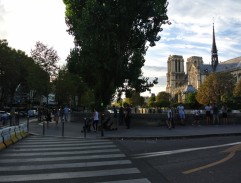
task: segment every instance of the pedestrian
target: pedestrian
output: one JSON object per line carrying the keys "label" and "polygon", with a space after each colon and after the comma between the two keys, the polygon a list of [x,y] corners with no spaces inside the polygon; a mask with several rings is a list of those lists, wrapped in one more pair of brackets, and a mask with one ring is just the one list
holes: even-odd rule
{"label": "pedestrian", "polygon": [[98,129],[99,117],[99,112],[95,109],[94,108],[93,117],[93,128],[96,133]]}
{"label": "pedestrian", "polygon": [[38,121],[40,121],[41,123],[42,119],[43,109],[39,108],[38,111]]}
{"label": "pedestrian", "polygon": [[178,112],[180,120],[181,125],[184,125],[185,115],[184,107],[182,103],[180,103],[177,107]]}
{"label": "pedestrian", "polygon": [[199,126],[200,126],[200,115],[201,113],[199,109],[197,107],[194,111],[194,121],[192,125]]}
{"label": "pedestrian", "polygon": [[68,121],[68,117],[70,110],[66,105],[63,110],[64,118],[65,122],[67,122]]}
{"label": "pedestrian", "polygon": [[124,113],[124,108],[121,106],[119,109],[119,125],[123,125]]}
{"label": "pedestrian", "polygon": [[208,126],[211,122],[211,112],[212,106],[211,108],[210,104],[207,104],[205,107],[206,115],[205,113],[206,117],[206,123]]}
{"label": "pedestrian", "polygon": [[112,130],[117,130],[118,128],[117,116],[118,114],[116,113],[118,113],[116,108],[114,104],[113,107],[113,126]]}
{"label": "pedestrian", "polygon": [[215,102],[212,108],[213,112],[213,126],[217,120],[217,124],[219,124],[219,111],[218,107],[216,103]]}
{"label": "pedestrian", "polygon": [[59,116],[62,122],[64,121],[64,115],[63,108],[62,105],[59,109]]}
{"label": "pedestrian", "polygon": [[59,111],[57,107],[54,111],[54,115],[55,125],[58,126],[59,118],[60,114],[59,116]]}
{"label": "pedestrian", "polygon": [[170,128],[175,128],[174,121],[174,111],[172,107],[169,107],[167,113],[167,128],[172,129]]}
{"label": "pedestrian", "polygon": [[226,104],[224,104],[221,109],[222,113],[223,124],[227,124],[227,115],[228,109]]}
{"label": "pedestrian", "polygon": [[46,117],[47,127],[49,127],[49,123],[50,123],[52,119],[51,116],[51,112],[48,108],[46,112]]}
{"label": "pedestrian", "polygon": [[127,130],[128,129],[130,129],[131,117],[131,109],[129,104],[127,104],[127,105],[124,112],[125,115],[124,118]]}

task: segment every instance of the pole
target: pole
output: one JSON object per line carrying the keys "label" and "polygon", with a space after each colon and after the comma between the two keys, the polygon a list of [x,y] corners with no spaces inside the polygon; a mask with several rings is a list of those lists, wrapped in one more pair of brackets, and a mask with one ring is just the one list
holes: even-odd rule
{"label": "pole", "polygon": [[43,121],[43,137],[45,134],[45,121]]}
{"label": "pole", "polygon": [[85,123],[84,124],[84,138],[86,138],[86,130],[87,124],[86,120],[88,119],[84,118]]}
{"label": "pole", "polygon": [[64,137],[64,120],[62,118],[62,137]]}
{"label": "pole", "polygon": [[27,116],[27,132],[29,132],[29,116]]}
{"label": "pole", "polygon": [[103,116],[104,118],[103,114],[104,115],[102,111],[101,114],[101,119],[100,117],[101,123],[101,137],[105,136],[104,135],[103,124]]}

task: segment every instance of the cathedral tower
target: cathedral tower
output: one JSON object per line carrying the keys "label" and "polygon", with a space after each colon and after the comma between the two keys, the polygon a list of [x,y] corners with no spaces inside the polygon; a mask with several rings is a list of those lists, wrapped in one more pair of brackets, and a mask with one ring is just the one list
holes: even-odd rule
{"label": "cathedral tower", "polygon": [[215,39],[214,22],[213,25],[213,40],[212,44],[211,57],[211,62],[213,70],[214,72],[219,62],[218,61],[218,55],[217,51],[218,52]]}
{"label": "cathedral tower", "polygon": [[167,64],[168,66],[167,79],[167,83],[166,92],[171,94],[172,96],[175,94],[173,93],[175,89],[183,85],[185,81],[184,63],[184,60],[182,56],[178,55],[170,55],[168,58]]}

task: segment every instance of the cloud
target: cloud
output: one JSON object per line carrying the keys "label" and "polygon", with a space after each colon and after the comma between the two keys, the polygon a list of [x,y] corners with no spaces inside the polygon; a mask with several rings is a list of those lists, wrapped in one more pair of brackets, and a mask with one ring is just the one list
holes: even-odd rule
{"label": "cloud", "polygon": [[145,65],[144,70],[152,72],[152,71],[157,72],[163,71],[167,71],[167,67],[151,66],[146,66]]}
{"label": "cloud", "polygon": [[0,0],[0,26],[1,24],[0,29],[0,39],[4,39],[4,38],[6,35],[6,31],[4,29],[5,24],[4,17],[4,16],[6,12],[4,5],[2,4],[2,0]]}
{"label": "cloud", "polygon": [[218,50],[219,60],[224,61],[241,56],[240,48],[241,46],[241,16],[240,12],[241,2],[234,0],[221,0],[223,1],[215,0],[197,0],[193,1],[181,0],[169,0],[168,10],[167,14],[172,24],[163,26],[163,31],[159,33],[161,40],[157,42],[155,47],[148,48],[145,65],[143,68],[144,75],[147,77],[159,77],[160,83],[151,90],[157,91],[161,88],[165,90],[166,82],[167,60],[170,55],[182,55],[185,61],[192,56],[201,56],[206,64],[211,63],[211,54],[213,27],[213,21],[215,24],[215,28],[216,42]]}

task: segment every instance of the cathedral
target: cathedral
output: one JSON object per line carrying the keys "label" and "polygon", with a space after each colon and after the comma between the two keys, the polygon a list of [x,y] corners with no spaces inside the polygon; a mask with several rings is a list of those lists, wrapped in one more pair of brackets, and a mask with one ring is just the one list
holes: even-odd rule
{"label": "cathedral", "polygon": [[184,68],[184,61],[183,56],[179,55],[169,55],[167,62],[167,81],[166,92],[170,94],[172,98],[177,102],[184,102],[187,95],[189,93],[197,92],[198,88],[204,81],[206,77],[209,73],[218,72],[228,72],[232,73],[235,77],[237,81],[241,78],[241,57],[231,59],[223,62],[219,62],[218,57],[218,52],[216,44],[215,37],[214,24],[213,26],[213,30],[211,54],[211,64],[204,64],[202,57],[196,56],[192,56],[187,58],[186,65],[186,74]]}

